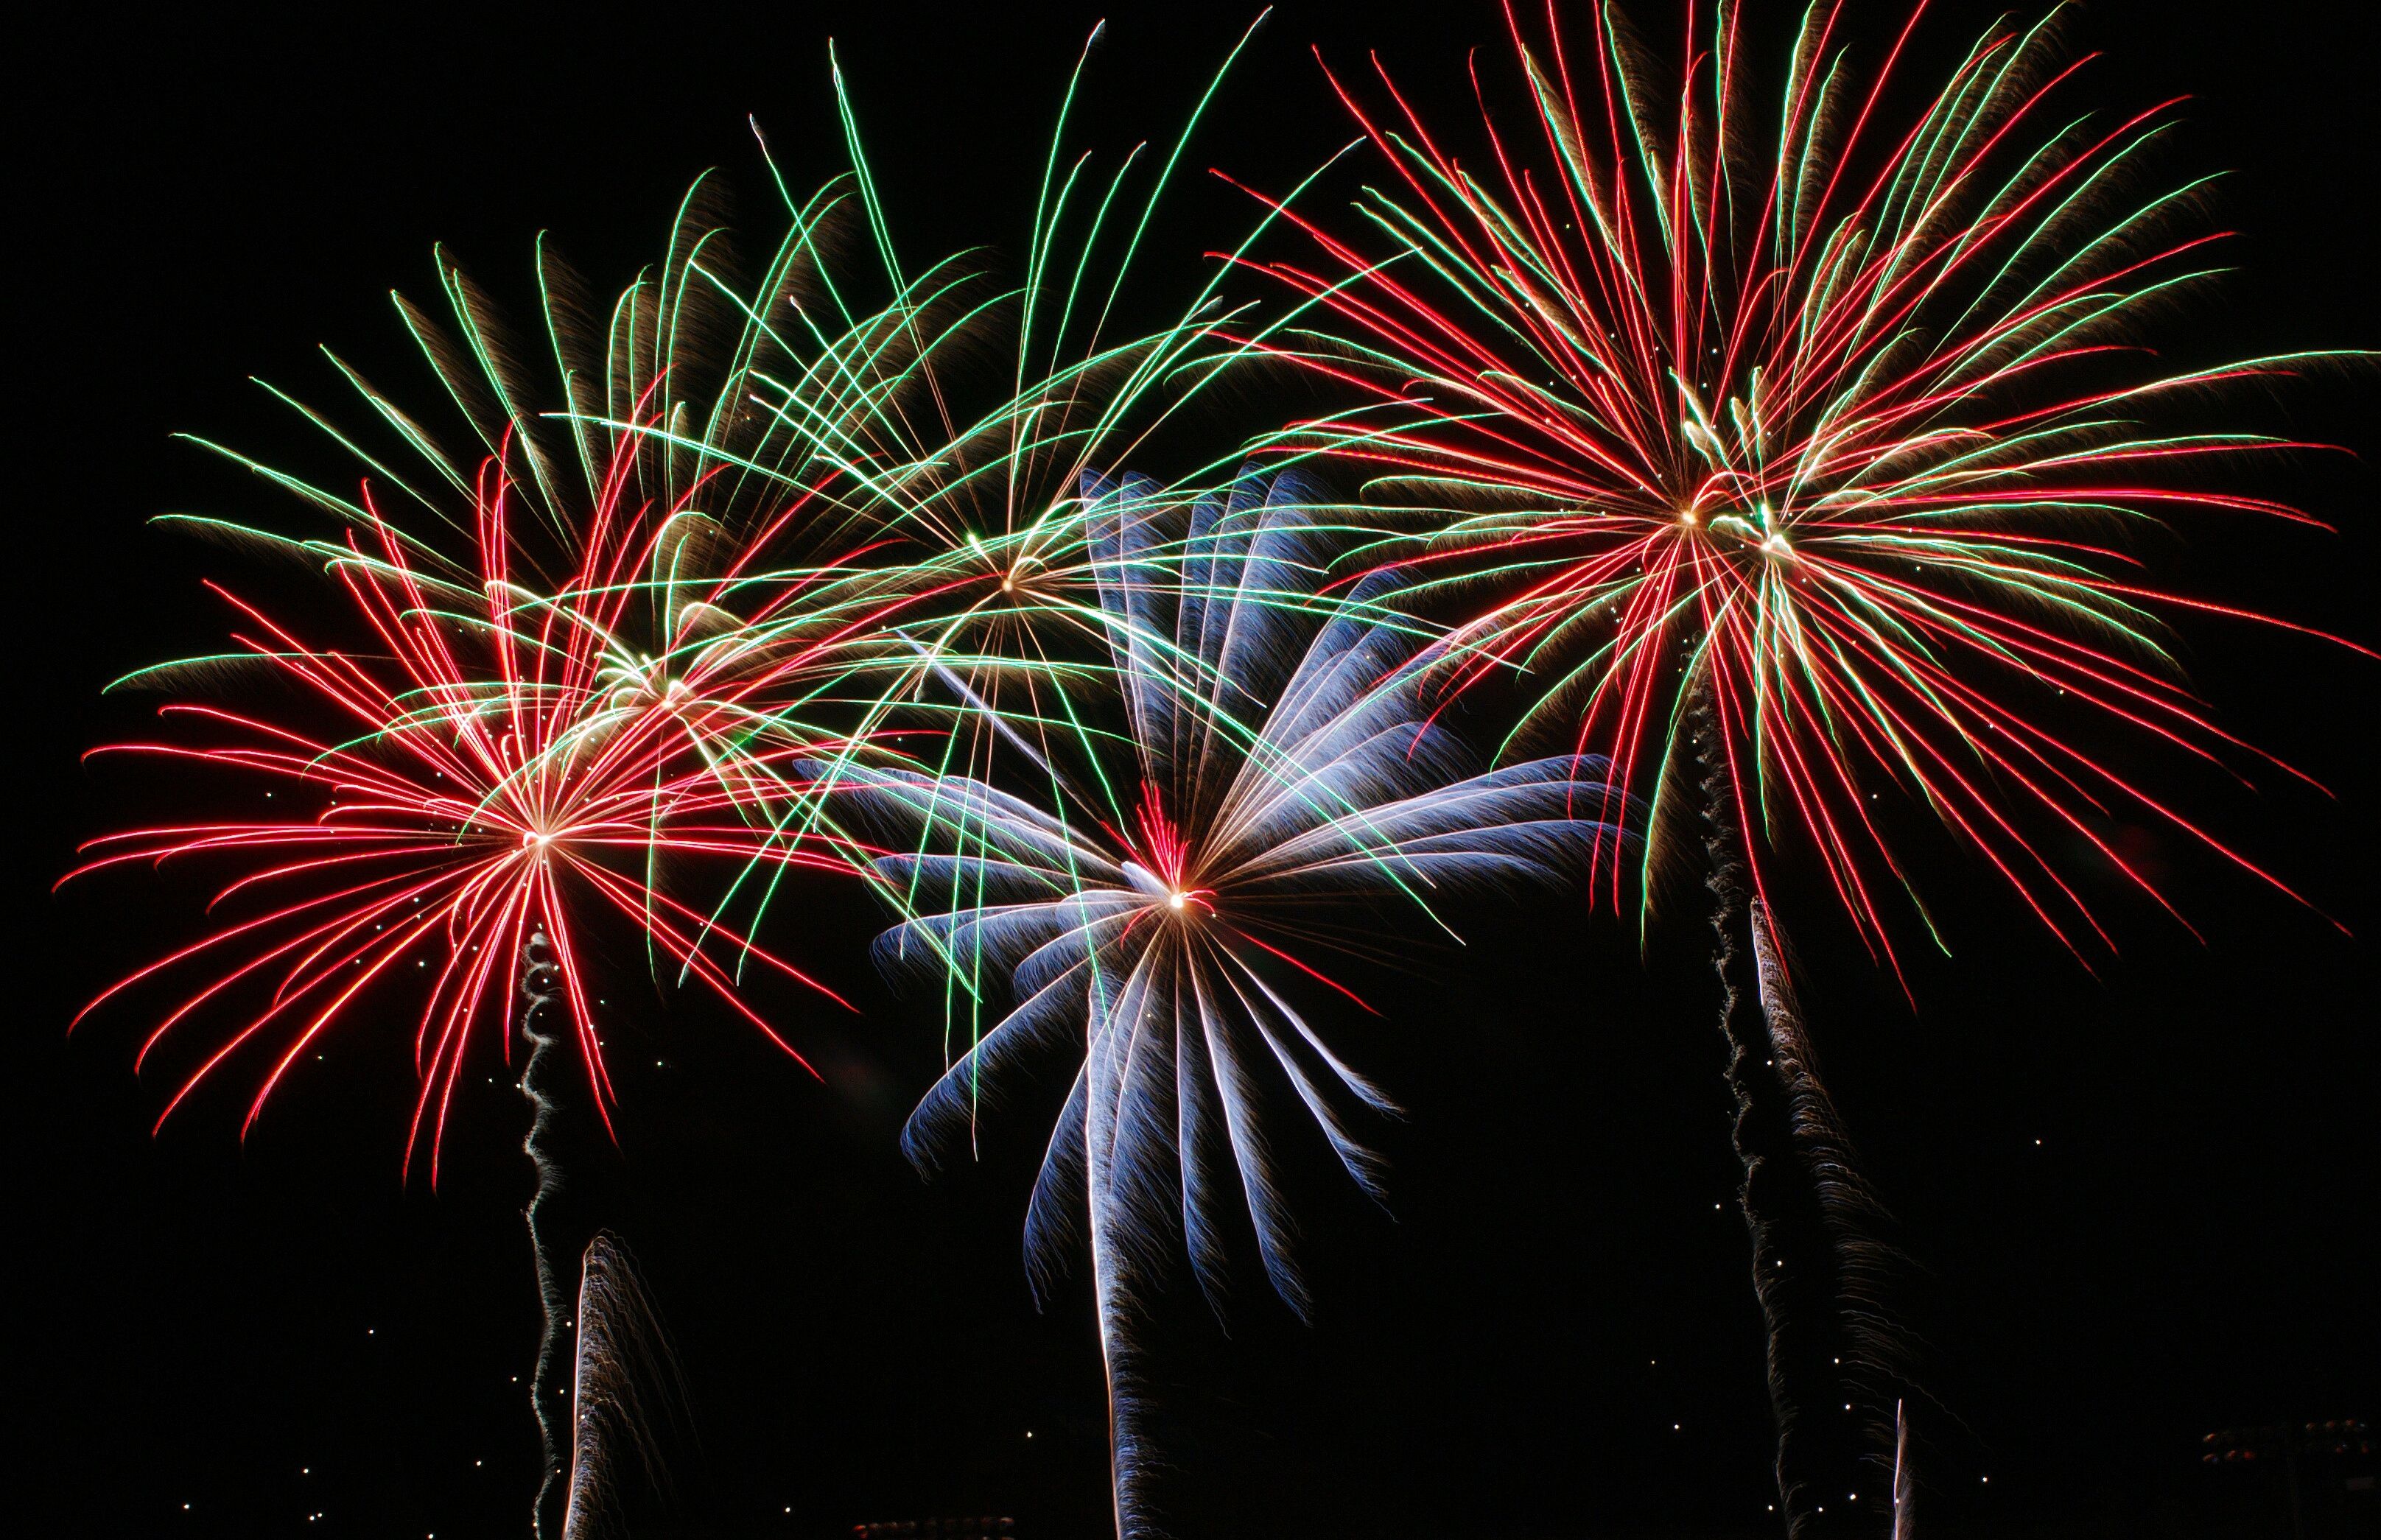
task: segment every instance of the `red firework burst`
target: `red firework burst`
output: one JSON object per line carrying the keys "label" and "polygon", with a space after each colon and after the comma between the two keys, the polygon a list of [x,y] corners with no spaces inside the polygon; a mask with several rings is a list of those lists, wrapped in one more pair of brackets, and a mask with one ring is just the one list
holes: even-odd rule
{"label": "red firework burst", "polygon": [[[820,669],[834,645],[795,641],[763,612],[756,630],[703,628],[741,571],[697,578],[669,535],[701,488],[660,507],[636,501],[637,433],[627,434],[616,455],[569,572],[539,592],[517,583],[519,496],[498,455],[481,469],[475,567],[451,567],[382,520],[367,488],[365,527],[344,543],[311,542],[361,626],[365,647],[321,646],[215,584],[244,621],[230,654],[293,686],[294,711],[177,701],[161,709],[204,736],[98,749],[191,762],[264,782],[286,815],[140,829],[92,840],[79,875],[126,863],[205,856],[239,868],[209,906],[258,902],[258,909],[116,983],[83,1012],[168,974],[207,967],[213,976],[171,1009],[142,1043],[140,1060],[209,1007],[230,1006],[237,1023],[179,1084],[158,1124],[214,1072],[252,1044],[275,1047],[242,1133],[302,1052],[380,995],[407,991],[420,1000],[412,1032],[419,1086],[406,1163],[430,1133],[432,1173],[454,1091],[473,1051],[512,1057],[506,1013],[517,957],[532,932],[548,934],[589,1086],[607,1126],[614,1092],[591,1006],[582,927],[598,917],[624,923],[799,1061],[801,1057],[739,994],[750,961],[836,997],[722,918],[667,891],[659,867],[703,860],[769,881],[793,867],[847,870],[855,852],[786,810],[800,800],[777,770],[789,757],[837,756],[846,746],[770,712],[771,692]],[[655,615],[664,622],[656,657],[626,640]]]}
{"label": "red firework burst", "polygon": [[1589,11],[1594,42],[1572,46],[1551,4],[1536,36],[1508,8],[1529,123],[1501,124],[1475,71],[1486,153],[1467,164],[1381,71],[1390,105],[1378,113],[1333,78],[1393,180],[1357,204],[1380,244],[1361,245],[1288,210],[1329,261],[1264,264],[1334,320],[1300,361],[1359,387],[1387,415],[1310,424],[1308,436],[1435,513],[1424,549],[1389,556],[1462,623],[1447,650],[1455,688],[1497,673],[1521,678],[1532,701],[1522,727],[1559,730],[1613,758],[1615,794],[1664,789],[1701,722],[1759,889],[1763,847],[1795,831],[1870,943],[1892,953],[1876,879],[1908,882],[1875,813],[1878,787],[1899,788],[1982,855],[2064,942],[2104,932],[2051,852],[2079,836],[2161,905],[2173,907],[2114,834],[2127,810],[2162,821],[2274,881],[2070,727],[2118,728],[2207,763],[2247,746],[2212,723],[2164,647],[2164,613],[2246,612],[2147,584],[2124,535],[2182,510],[2314,523],[2275,500],[2199,484],[2190,469],[2245,452],[2313,447],[2246,431],[2179,431],[2158,417],[2201,386],[2293,373],[2319,353],[2163,373],[2140,341],[2140,314],[2200,278],[2208,233],[2162,236],[2199,184],[2126,196],[2171,103],[2102,127],[2051,105],[2082,62],[2058,59],[2045,26],[1995,26],[1897,132],[1896,81],[1921,6],[1865,77],[1838,42],[1842,6],[1822,2],[1803,13],[1781,91],[1758,79],[1739,6],[1688,18],[1675,74],[1666,77],[1607,6]]}

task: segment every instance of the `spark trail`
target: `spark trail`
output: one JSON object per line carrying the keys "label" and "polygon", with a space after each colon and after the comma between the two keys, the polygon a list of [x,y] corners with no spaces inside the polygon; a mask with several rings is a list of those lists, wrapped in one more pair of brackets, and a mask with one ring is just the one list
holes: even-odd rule
{"label": "spark trail", "polygon": [[582,1254],[577,1308],[577,1341],[571,1393],[571,1460],[561,1540],[590,1540],[618,1531],[623,1478],[633,1472],[656,1493],[667,1486],[661,1438],[684,1404],[678,1368],[648,1291],[626,1244],[608,1231],[599,1231]]}
{"label": "spark trail", "polygon": [[526,939],[520,955],[521,1033],[529,1047],[518,1084],[531,1116],[523,1148],[534,1170],[535,1188],[524,1211],[541,1309],[541,1335],[531,1387],[531,1403],[540,1432],[543,1456],[540,1485],[534,1509],[534,1532],[540,1540],[557,1532],[548,1514],[563,1487],[570,1414],[561,1376],[572,1320],[545,1209],[561,1191],[561,1176],[550,1146],[556,1108],[550,1081],[560,1038],[544,1027],[543,1014],[560,1000],[561,981],[548,938],[539,929]]}

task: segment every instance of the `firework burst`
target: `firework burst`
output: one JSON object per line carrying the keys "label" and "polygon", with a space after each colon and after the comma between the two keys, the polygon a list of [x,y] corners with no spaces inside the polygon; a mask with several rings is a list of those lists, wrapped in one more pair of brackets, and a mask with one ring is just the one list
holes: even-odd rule
{"label": "firework burst", "polygon": [[[902,312],[865,316],[801,354],[722,301],[712,275],[729,262],[698,186],[675,227],[667,254],[593,323],[580,284],[542,245],[537,270],[553,376],[540,382],[473,284],[441,256],[449,322],[397,302],[476,454],[458,454],[343,362],[338,367],[396,443],[385,447],[283,394],[364,471],[352,495],[234,455],[347,526],[341,539],[292,540],[218,519],[177,519],[201,534],[295,557],[324,570],[339,604],[301,623],[219,588],[239,616],[232,652],[141,672],[132,683],[186,692],[266,676],[281,688],[240,707],[186,697],[164,708],[187,734],[114,749],[199,766],[268,803],[268,815],[134,831],[92,841],[87,871],[139,861],[214,862],[235,872],[211,907],[247,914],[108,989],[93,1006],[202,976],[163,1016],[140,1052],[229,1021],[167,1102],[163,1119],[236,1059],[266,1059],[248,1125],[303,1056],[409,998],[418,1091],[405,1158],[437,1178],[446,1119],[469,1071],[515,1060],[508,1013],[518,983],[528,1053],[519,1072],[538,1185],[527,1213],[546,1324],[531,1393],[547,1448],[538,1531],[561,1523],[568,1283],[548,1201],[559,1189],[551,1140],[569,1061],[607,1132],[617,1097],[597,1021],[589,932],[605,923],[639,938],[650,973],[708,991],[798,1060],[792,1046],[742,997],[761,972],[827,991],[751,935],[788,872],[863,870],[868,855],[819,821],[820,798],[788,770],[891,752],[868,739],[868,682],[884,656],[883,598],[842,578],[869,540],[836,500],[842,474],[751,400],[756,379],[799,379],[811,418],[865,428],[916,372]],[[808,261],[834,190],[809,205],[762,287],[771,306],[793,305],[820,272]],[[756,570],[763,553],[805,555],[807,581]]]}
{"label": "firework burst", "polygon": [[[2207,276],[2211,233],[2173,234],[2202,184],[2140,190],[2172,103],[2109,122],[2063,107],[2082,63],[2060,56],[2050,23],[1993,26],[1913,111],[1902,82],[1921,6],[1865,67],[1853,58],[1845,6],[1820,0],[1794,24],[1782,82],[1757,67],[1759,22],[1741,6],[1691,6],[1667,69],[1608,5],[1508,16],[1524,111],[1500,114],[1475,69],[1484,132],[1466,161],[1381,71],[1384,103],[1333,78],[1389,177],[1358,202],[1365,235],[1344,236],[1294,213],[1325,260],[1262,263],[1323,316],[1301,359],[1371,398],[1368,416],[1316,425],[1305,439],[1369,471],[1371,495],[1409,505],[1422,531],[1372,558],[1412,578],[1410,600],[1453,624],[1435,658],[1442,689],[1513,688],[1524,699],[1515,739],[1545,734],[1612,757],[1612,795],[1645,794],[1655,809],[1644,860],[1694,846],[1662,831],[1699,814],[1756,1288],[1767,1320],[1782,1508],[1799,1534],[1857,1456],[1825,1413],[1857,1403],[1886,1433],[1869,1203],[1792,1008],[1769,877],[1781,849],[1807,852],[1866,944],[1899,974],[1890,892],[1926,919],[1894,843],[1886,794],[1923,807],[2080,958],[2109,943],[2070,850],[2175,910],[2123,839],[2127,819],[2158,822],[2281,887],[2127,767],[2133,748],[2227,767],[2256,754],[2209,720],[2166,645],[2167,616],[2244,612],[2163,588],[2143,572],[2130,537],[2182,513],[2313,523],[2279,502],[2205,483],[2228,459],[2309,446],[2252,432],[2173,427],[2179,408],[2213,386],[2287,376],[2337,354],[2289,355],[2170,372],[2140,341],[2148,313]],[[1608,866],[1597,887],[1618,904],[1628,873]]]}
{"label": "firework burst", "polygon": [[923,912],[879,942],[888,965],[923,969],[959,991],[1000,987],[1014,1004],[922,1101],[904,1138],[914,1160],[934,1167],[1033,1065],[1058,1058],[1075,1070],[1028,1209],[1028,1259],[1045,1293],[1075,1243],[1088,1232],[1110,1388],[1118,1534],[1151,1534],[1137,1316],[1142,1282],[1180,1249],[1211,1300],[1220,1301],[1233,1211],[1247,1214],[1273,1288],[1301,1314],[1307,1304],[1261,1112],[1284,1085],[1313,1118],[1350,1178],[1378,1196],[1379,1170],[1350,1120],[1360,1108],[1388,1111],[1387,1097],[1331,1050],[1294,998],[1315,988],[1363,1003],[1326,970],[1336,955],[1380,953],[1350,902],[1424,898],[1467,886],[1560,882],[1616,831],[1574,814],[1606,804],[1595,762],[1557,757],[1459,780],[1460,755],[1435,725],[1403,665],[1413,646],[1404,631],[1350,613],[1325,622],[1271,600],[1323,560],[1329,543],[1285,478],[1190,499],[1132,478],[1085,487],[1124,725],[1104,764],[1047,807],[967,778],[861,770],[842,785],[887,824],[926,830],[924,854],[883,859],[879,869]]}
{"label": "firework burst", "polygon": [[1617,787],[1662,798],[1684,787],[1693,722],[1708,719],[1758,891],[1766,851],[1792,839],[1810,850],[1864,938],[1889,957],[1895,944],[1879,885],[1908,887],[1874,803],[1887,788],[1927,807],[2070,947],[2106,940],[2045,831],[2086,843],[2131,884],[2173,907],[2110,833],[2120,818],[2151,817],[2274,880],[2087,741],[2104,728],[2204,761],[2245,748],[2209,720],[2175,671],[2161,614],[2241,611],[2158,588],[2124,548],[2129,532],[2185,511],[2312,523],[2274,500],[2195,484],[2193,471],[2242,454],[2313,447],[2254,433],[2162,426],[2204,387],[2290,375],[2336,353],[2258,358],[2166,374],[2138,338],[2146,314],[2208,275],[2209,234],[2164,235],[2204,184],[2138,191],[2170,103],[2109,124],[2059,107],[2079,64],[2059,57],[2047,22],[1984,33],[1923,109],[1888,129],[1915,12],[1871,74],[1853,67],[1838,4],[1804,11],[1772,107],[1738,6],[1691,16],[1671,84],[1608,6],[1572,18],[1593,35],[1570,40],[1552,7],[1538,36],[1508,14],[1528,112],[1519,123],[1486,113],[1485,155],[1464,163],[1388,88],[1385,115],[1334,80],[1395,176],[1359,205],[1386,260],[1302,219],[1337,269],[1268,263],[1336,320],[1309,363],[1361,385],[1396,414],[1386,426],[1326,428],[1321,439],[1376,473],[1375,492],[1439,509],[1423,552],[1390,557],[1466,620],[1447,650],[1455,688],[1518,672],[1531,699],[1520,731],[1567,734],[1614,756]]}
{"label": "firework burst", "polygon": [[784,836],[759,807],[779,786],[771,760],[820,751],[818,742],[729,757],[715,746],[739,721],[738,690],[714,696],[703,661],[667,681],[614,649],[600,592],[531,599],[493,576],[482,595],[465,595],[411,567],[393,536],[375,556],[350,546],[335,575],[380,648],[321,646],[220,588],[242,616],[244,653],[303,689],[324,720],[316,726],[195,701],[167,705],[163,715],[201,728],[213,742],[126,744],[106,751],[191,761],[265,782],[287,813],[128,831],[91,842],[94,859],[72,876],[127,863],[218,856],[244,867],[210,905],[253,899],[262,910],[129,976],[92,1004],[185,968],[225,969],[170,1012],[142,1044],[141,1061],[203,1008],[264,992],[264,1005],[190,1073],[159,1115],[161,1124],[203,1080],[243,1049],[278,1045],[246,1119],[251,1125],[288,1068],[372,991],[417,990],[416,1062],[421,1078],[408,1158],[427,1136],[434,1181],[438,1135],[472,1045],[493,1034],[500,1049],[513,958],[541,926],[550,931],[568,1018],[598,1108],[615,1099],[590,1000],[574,913],[619,917],[792,1052],[739,997],[735,976],[746,955],[815,988],[800,971],[665,891],[655,874],[657,855],[726,859],[734,866],[842,867],[842,861]]}
{"label": "firework burst", "polygon": [[[275,542],[324,566],[360,628],[349,638],[324,642],[225,588],[210,584],[239,615],[235,651],[141,672],[129,682],[168,689],[245,665],[292,687],[268,710],[180,699],[161,713],[193,729],[191,738],[101,749],[196,763],[269,788],[273,815],[103,835],[75,876],[132,862],[217,858],[241,868],[209,907],[251,902],[259,910],[120,981],[89,1008],[178,972],[222,970],[165,1016],[141,1048],[142,1060],[192,1018],[262,993],[263,1005],[187,1076],[159,1122],[236,1053],[267,1042],[280,1045],[247,1114],[250,1125],[289,1067],[366,997],[392,987],[417,992],[416,1059],[421,1080],[407,1161],[428,1141],[433,1180],[446,1114],[473,1044],[502,1032],[513,959],[541,929],[547,935],[564,1007],[598,1109],[614,1099],[588,995],[575,915],[623,918],[679,969],[769,1032],[739,997],[738,977],[749,960],[819,987],[718,916],[670,894],[660,877],[664,856],[724,861],[731,873],[849,865],[826,837],[784,826],[785,763],[849,748],[830,734],[793,733],[780,704],[824,656],[731,628],[704,633],[739,574],[702,575],[690,559],[689,508],[638,498],[640,433],[628,431],[604,467],[576,565],[548,589],[518,579],[521,487],[494,457],[479,470],[475,581],[384,520],[369,486],[355,506],[364,526],[343,540]],[[637,645],[657,626],[679,644],[649,651]]]}
{"label": "firework burst", "polygon": [[[1100,603],[1099,555],[1084,485],[1136,460],[1207,408],[1219,377],[1260,354],[1265,332],[1244,335],[1252,307],[1227,307],[1219,295],[1227,264],[1177,295],[1154,299],[1141,261],[1179,166],[1248,37],[1233,46],[1162,154],[1142,142],[1105,168],[1074,130],[1096,28],[1062,95],[1026,237],[1021,272],[1001,273],[974,252],[946,259],[912,275],[897,250],[843,74],[835,76],[855,188],[885,279],[913,336],[914,382],[856,434],[840,419],[823,431],[800,385],[756,381],[753,401],[812,441],[816,459],[842,474],[841,498],[881,533],[881,553],[855,581],[878,601],[888,673],[878,695],[888,713],[958,725],[944,740],[940,767],[955,774],[989,778],[1005,748],[1041,776],[1052,757],[1080,757],[1086,698],[1106,692],[1108,613]],[[1224,456],[1183,470],[1181,479],[1198,485],[1226,479],[1245,450],[1238,444]],[[1126,323],[1154,308],[1166,320],[1145,330]],[[1312,602],[1304,585],[1277,601]]]}

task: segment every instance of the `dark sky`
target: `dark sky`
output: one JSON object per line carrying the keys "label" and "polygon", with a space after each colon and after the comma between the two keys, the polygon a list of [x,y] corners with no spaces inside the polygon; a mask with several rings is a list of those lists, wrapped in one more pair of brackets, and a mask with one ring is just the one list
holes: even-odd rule
{"label": "dark sky", "polygon": [[[298,435],[243,379],[324,382],[313,344],[399,358],[387,288],[433,291],[433,239],[514,296],[538,229],[615,285],[656,245],[681,188],[707,165],[758,197],[749,111],[800,181],[836,169],[824,40],[836,36],[910,249],[1018,242],[1056,92],[1096,7],[1053,6],[1031,22],[886,0],[873,5],[479,14],[348,10],[336,23],[62,8],[20,59],[14,136],[17,581],[31,595],[14,743],[29,820],[15,869],[18,1002],[7,1041],[12,1510],[31,1535],[517,1534],[535,1445],[516,1386],[533,1342],[515,1106],[477,1108],[441,1192],[397,1180],[410,1084],[400,1035],[362,1020],[241,1145],[238,1096],[206,1097],[153,1140],[161,1086],[133,1078],[134,1018],[63,1032],[80,1000],[197,923],[197,889],[129,878],[46,895],[79,837],[172,808],[156,776],[77,765],[83,746],[142,731],[146,706],[98,697],[106,679],[221,634],[198,583],[239,563],[145,526],[170,508],[284,518],[296,510],[166,435],[191,429],[271,455]],[[2381,1413],[2374,1211],[2380,665],[2313,643],[2215,625],[2191,633],[2191,666],[2227,725],[2305,769],[2337,794],[2179,782],[2193,805],[2354,934],[2170,846],[2153,845],[2205,939],[2119,904],[2121,957],[2087,975],[1952,855],[1920,857],[1957,955],[1914,964],[1915,1013],[1819,904],[1797,927],[1810,1013],[1839,1099],[1916,1265],[1899,1303],[1919,1349],[1922,1502],[1938,1534],[2163,1533],[2156,1516],[2252,1499],[2209,1485],[2192,1447],[2212,1427]],[[1155,1337],[1180,1409],[1166,1489],[1183,1535],[1762,1534],[1767,1422],[1733,1180],[1699,926],[1676,921],[1640,952],[1610,917],[1552,906],[1467,916],[1477,945],[1392,985],[1394,1021],[1338,1024],[1411,1113],[1393,1131],[1395,1221],[1316,1174],[1303,1193],[1320,1319],[1300,1328],[1250,1279],[1222,1330],[1188,1289],[1160,1299]],[[666,1069],[626,1081],[620,1150],[588,1157],[580,1179],[640,1255],[687,1372],[691,1417],[669,1520],[688,1534],[824,1536],[861,1519],[1012,1512],[1030,1540],[1095,1534],[1105,1510],[1102,1400],[1086,1298],[1032,1313],[1018,1256],[1030,1131],[929,1188],[899,1161],[893,1134],[938,1061],[933,1023],[873,984],[859,949],[877,917],[849,892],[806,895],[793,945],[866,1007],[857,1022],[781,1001],[829,1086],[697,1008],[647,1024]],[[2211,199],[2240,272],[2171,322],[2181,356],[2376,344],[2375,25],[2333,4],[2085,6],[2076,41],[2106,50],[2082,93],[2116,108],[2191,93],[2165,171],[2236,170]],[[1347,137],[1305,46],[1353,62],[1369,43],[1457,107],[1461,48],[1497,36],[1485,5],[1282,7],[1237,76],[1194,159],[1279,188]],[[2244,473],[2341,527],[2337,535],[2210,528],[2162,552],[2182,583],[2375,641],[2375,479],[2368,465],[2314,460]],[[1226,6],[1117,7],[1094,76],[1093,130],[1110,148],[1169,128],[1246,17]],[[2265,424],[2381,450],[2369,375],[2252,404]],[[1245,208],[1203,179],[1161,259]],[[1986,12],[1954,6],[1931,35],[1948,47]]]}

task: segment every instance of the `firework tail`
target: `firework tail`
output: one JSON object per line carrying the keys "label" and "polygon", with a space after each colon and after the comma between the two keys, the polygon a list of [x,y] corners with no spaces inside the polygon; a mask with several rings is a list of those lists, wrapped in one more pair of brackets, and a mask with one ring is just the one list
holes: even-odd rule
{"label": "firework tail", "polygon": [[561,1531],[562,1540],[592,1540],[607,1531],[620,1491],[620,1477],[632,1467],[654,1491],[666,1489],[660,1435],[683,1401],[680,1376],[644,1282],[624,1243],[607,1231],[598,1231],[582,1255],[577,1306],[571,1423],[572,1450]]}
{"label": "firework tail", "polygon": [[[1108,1398],[1113,1514],[1117,1540],[1144,1540],[1160,1533],[1151,1522],[1143,1458],[1145,1440],[1141,1352],[1132,1333],[1140,1310],[1132,1285],[1132,1265],[1117,1234],[1115,1172],[1108,1153],[1115,1137],[1115,1108],[1111,1097],[1093,1097],[1093,1116],[1086,1119],[1087,1168],[1092,1190],[1089,1227],[1101,1349]],[[1112,1027],[1103,1037],[1117,1037]]]}
{"label": "firework tail", "polygon": [[[1771,908],[1757,897],[1750,901],[1749,925],[1770,1059],[1788,1122],[1798,1173],[1814,1201],[1830,1269],[1826,1283],[1836,1340],[1831,1352],[1834,1385],[1844,1393],[1825,1407],[1849,1402],[1862,1427],[1862,1453],[1899,1448],[1899,1400],[1892,1422],[1882,1413],[1886,1395],[1906,1377],[1904,1341],[1886,1307],[1887,1290],[1905,1258],[1883,1238],[1890,1218],[1862,1172],[1855,1149],[1823,1079],[1791,980],[1788,947]],[[1855,1460],[1849,1457],[1842,1474],[1851,1477]]]}
{"label": "firework tail", "polygon": [[1739,1198],[1752,1246],[1752,1281],[1765,1332],[1766,1380],[1777,1436],[1774,1475],[1789,1537],[1813,1534],[1829,1495],[1856,1492],[1862,1450],[1846,1386],[1841,1268],[1810,1154],[1797,1134],[1794,1102],[1773,1037],[1772,1001],[1798,1046],[1801,1039],[1789,998],[1764,974],[1783,982],[1765,914],[1752,892],[1726,768],[1716,756],[1716,727],[1700,698],[1690,712],[1698,754],[1715,968],[1721,989],[1720,1025],[1727,1050],[1726,1077],[1734,1105],[1730,1141],[1743,1170]]}
{"label": "firework tail", "polygon": [[1913,1484],[1909,1457],[1909,1434],[1905,1403],[1897,1400],[1895,1414],[1895,1449],[1893,1469],[1891,1540],[1908,1540],[1912,1534],[1912,1508]]}
{"label": "firework tail", "polygon": [[542,1315],[541,1339],[531,1385],[531,1400],[541,1436],[543,1462],[533,1513],[534,1534],[541,1540],[556,1532],[548,1515],[564,1486],[567,1407],[561,1403],[568,1389],[559,1377],[568,1357],[563,1340],[570,1326],[569,1304],[561,1282],[546,1208],[562,1186],[552,1146],[555,1102],[548,1089],[560,1038],[543,1029],[542,1017],[559,997],[559,973],[543,930],[531,934],[521,952],[522,1034],[530,1046],[519,1085],[532,1114],[523,1147],[534,1169],[537,1185],[524,1213],[534,1262]]}

